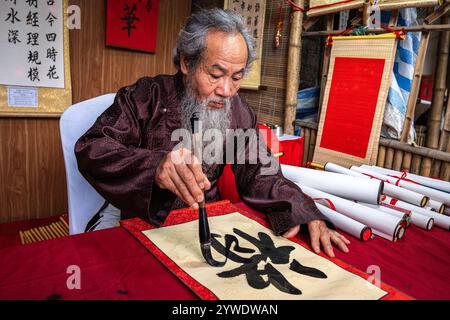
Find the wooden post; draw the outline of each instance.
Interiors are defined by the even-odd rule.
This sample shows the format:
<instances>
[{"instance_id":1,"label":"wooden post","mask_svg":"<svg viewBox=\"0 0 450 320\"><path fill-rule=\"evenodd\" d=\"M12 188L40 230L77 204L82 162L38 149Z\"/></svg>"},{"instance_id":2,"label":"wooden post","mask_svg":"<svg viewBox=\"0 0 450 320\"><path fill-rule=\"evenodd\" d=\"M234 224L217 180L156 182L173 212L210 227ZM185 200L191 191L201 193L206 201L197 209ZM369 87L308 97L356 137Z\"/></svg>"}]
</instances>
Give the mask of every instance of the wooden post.
<instances>
[{"instance_id":1,"label":"wooden post","mask_svg":"<svg viewBox=\"0 0 450 320\"><path fill-rule=\"evenodd\" d=\"M297 97L300 79L301 59L301 54L302 40L301 38L303 26L303 11L297 11L292 13L290 38L288 56L286 92L286 99L284 121L284 132L287 134L294 134L294 129L293 122L295 121L297 105ZM295 4L302 8L304 7L304 0L292 0Z\"/></svg>"},{"instance_id":2,"label":"wooden post","mask_svg":"<svg viewBox=\"0 0 450 320\"><path fill-rule=\"evenodd\" d=\"M318 118L318 122L320 122L320 118L323 101L327 82L328 78L328 72L331 53L331 47L327 45L325 46L322 66L321 75L321 87L319 103ZM331 32L333 30L334 22L334 14L330 14L326 16L326 30Z\"/></svg>"},{"instance_id":3,"label":"wooden post","mask_svg":"<svg viewBox=\"0 0 450 320\"><path fill-rule=\"evenodd\" d=\"M392 148L386 148L386 157L384 167L388 169L392 169L392 165L394 154L394 149Z\"/></svg>"},{"instance_id":4,"label":"wooden post","mask_svg":"<svg viewBox=\"0 0 450 320\"><path fill-rule=\"evenodd\" d=\"M428 46L430 36L430 32L423 32L418 52L418 55L414 72L414 77L412 83L411 90L407 106L407 110L403 127L400 140L402 142L407 142L408 140L412 122L414 118L416 104L420 89L420 85L422 77L423 67L426 54Z\"/></svg>"},{"instance_id":5,"label":"wooden post","mask_svg":"<svg viewBox=\"0 0 450 320\"><path fill-rule=\"evenodd\" d=\"M380 146L378 152L377 166L382 167L384 167L385 158L386 154L386 148L384 146Z\"/></svg>"},{"instance_id":6,"label":"wooden post","mask_svg":"<svg viewBox=\"0 0 450 320\"><path fill-rule=\"evenodd\" d=\"M410 172L414 174L420 174L420 170L422 158L420 155L414 155L412 159L411 169Z\"/></svg>"},{"instance_id":7,"label":"wooden post","mask_svg":"<svg viewBox=\"0 0 450 320\"><path fill-rule=\"evenodd\" d=\"M311 129L303 127L302 128L302 132L304 129L304 146L303 161L302 165L304 165L307 163L308 159L309 150L310 138Z\"/></svg>"},{"instance_id":8,"label":"wooden post","mask_svg":"<svg viewBox=\"0 0 450 320\"><path fill-rule=\"evenodd\" d=\"M430 113L428 121L428 130L426 147L436 149L440 148L440 144L442 113L445 97L446 84L447 80L450 39L450 31L441 32L439 50L436 68L435 84L434 86L433 99ZM431 176L439 176L442 163L441 161L434 161L431 172ZM444 20L444 23L450 23L450 16L448 13ZM444 140L441 151L445 151L446 147Z\"/></svg>"}]
</instances>

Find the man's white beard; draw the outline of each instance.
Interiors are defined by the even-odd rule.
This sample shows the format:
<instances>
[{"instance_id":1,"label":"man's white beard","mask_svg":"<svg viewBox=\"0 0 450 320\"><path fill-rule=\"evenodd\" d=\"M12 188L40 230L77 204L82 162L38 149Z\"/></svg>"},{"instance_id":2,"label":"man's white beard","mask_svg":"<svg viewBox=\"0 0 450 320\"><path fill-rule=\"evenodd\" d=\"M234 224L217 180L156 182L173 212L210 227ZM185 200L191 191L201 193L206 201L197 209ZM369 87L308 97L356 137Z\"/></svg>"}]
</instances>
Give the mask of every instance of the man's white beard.
<instances>
[{"instance_id":1,"label":"man's white beard","mask_svg":"<svg viewBox=\"0 0 450 320\"><path fill-rule=\"evenodd\" d=\"M226 134L226 130L230 128L231 120L231 100L218 97L210 98L204 101L198 101L190 84L188 83L181 103L182 111L182 127L192 133L191 122L191 118L194 113L198 113L199 119L202 123L202 129L203 133L210 129L215 129L219 130L225 139ZM223 103L224 107L220 109L210 108L207 106L212 102Z\"/></svg>"}]
</instances>

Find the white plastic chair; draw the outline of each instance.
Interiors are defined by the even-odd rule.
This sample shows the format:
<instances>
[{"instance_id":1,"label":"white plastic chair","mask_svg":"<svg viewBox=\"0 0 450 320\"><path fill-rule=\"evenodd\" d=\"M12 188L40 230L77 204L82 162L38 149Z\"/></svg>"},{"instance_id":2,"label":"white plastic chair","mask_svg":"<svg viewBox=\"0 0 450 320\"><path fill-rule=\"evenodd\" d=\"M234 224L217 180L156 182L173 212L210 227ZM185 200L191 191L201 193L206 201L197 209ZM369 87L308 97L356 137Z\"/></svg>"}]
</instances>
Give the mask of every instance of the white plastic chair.
<instances>
[{"instance_id":1,"label":"white plastic chair","mask_svg":"<svg viewBox=\"0 0 450 320\"><path fill-rule=\"evenodd\" d=\"M105 199L97 192L79 172L74 150L75 144L80 137L92 126L100 114L112 105L116 94L107 94L85 101L81 102L70 107L62 114L60 121L60 131L63 151L66 171L68 199L69 229L71 235L84 232L88 222L104 203Z\"/></svg>"}]
</instances>

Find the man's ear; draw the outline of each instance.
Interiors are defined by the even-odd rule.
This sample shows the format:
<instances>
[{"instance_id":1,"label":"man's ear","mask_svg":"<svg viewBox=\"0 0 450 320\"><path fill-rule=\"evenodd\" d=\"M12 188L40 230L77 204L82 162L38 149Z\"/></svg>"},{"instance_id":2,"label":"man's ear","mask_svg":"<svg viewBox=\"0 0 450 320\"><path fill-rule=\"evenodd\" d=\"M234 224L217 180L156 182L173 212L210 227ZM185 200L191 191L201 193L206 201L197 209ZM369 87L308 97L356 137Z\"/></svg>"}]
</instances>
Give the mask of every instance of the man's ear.
<instances>
[{"instance_id":1,"label":"man's ear","mask_svg":"<svg viewBox=\"0 0 450 320\"><path fill-rule=\"evenodd\" d=\"M185 55L182 53L180 53L180 66L181 70L184 75L188 75L189 71L188 63L187 63Z\"/></svg>"}]
</instances>

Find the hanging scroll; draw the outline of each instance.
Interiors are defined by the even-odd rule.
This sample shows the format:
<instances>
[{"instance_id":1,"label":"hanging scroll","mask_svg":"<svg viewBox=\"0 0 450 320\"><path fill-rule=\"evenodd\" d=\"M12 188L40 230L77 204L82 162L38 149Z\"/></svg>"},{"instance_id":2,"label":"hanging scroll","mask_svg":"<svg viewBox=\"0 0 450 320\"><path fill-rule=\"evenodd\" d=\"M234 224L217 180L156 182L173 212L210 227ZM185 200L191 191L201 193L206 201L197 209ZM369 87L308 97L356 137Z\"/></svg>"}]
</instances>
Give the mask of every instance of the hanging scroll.
<instances>
[{"instance_id":1,"label":"hanging scroll","mask_svg":"<svg viewBox=\"0 0 450 320\"><path fill-rule=\"evenodd\" d=\"M343 10L348 10L361 7L365 2L365 0L310 0L309 10L307 13L308 16L315 16L342 11Z\"/></svg>"},{"instance_id":2,"label":"hanging scroll","mask_svg":"<svg viewBox=\"0 0 450 320\"><path fill-rule=\"evenodd\" d=\"M177 210L170 214L163 227L155 228L139 219L133 219L121 222L122 226L134 236L158 259L174 274L201 298L210 300L223 299L345 299L408 299L408 297L382 283L380 288L367 281L368 275L334 258L328 258L323 255L318 255L309 250L308 245L296 238L292 240L274 236L265 221L232 205L227 200L207 206L212 237L212 255L223 260L228 256L225 266L218 268L209 266L204 260L200 251L198 236L198 213L190 209Z\"/></svg>"},{"instance_id":3,"label":"hanging scroll","mask_svg":"<svg viewBox=\"0 0 450 320\"><path fill-rule=\"evenodd\" d=\"M309 16L317 16L341 11L346 10L358 8L363 6L363 4L367 1L363 0L310 0L309 10L307 14ZM436 0L378 0L376 4L381 10L387 10L410 7L423 7L437 5L442 1ZM370 1L373 3L374 1Z\"/></svg>"},{"instance_id":4,"label":"hanging scroll","mask_svg":"<svg viewBox=\"0 0 450 320\"><path fill-rule=\"evenodd\" d=\"M24 1L9 0L0 2L0 116L59 116L71 103L71 91L69 46L68 31L65 14L67 7L67 0L30 0Z\"/></svg>"},{"instance_id":5,"label":"hanging scroll","mask_svg":"<svg viewBox=\"0 0 450 320\"><path fill-rule=\"evenodd\" d=\"M376 162L379 140L385 105L391 81L397 41L395 35L391 35L352 37L334 37L330 61L329 75L326 86L318 130L317 141L313 162L323 163L333 162L346 167L359 164L371 164Z\"/></svg>"},{"instance_id":6,"label":"hanging scroll","mask_svg":"<svg viewBox=\"0 0 450 320\"><path fill-rule=\"evenodd\" d=\"M226 0L224 5L225 9L230 9L235 11L244 17L248 28L251 32L255 40L255 52L257 56L251 67L251 69L242 82L241 87L240 88L258 90L261 83L262 46L263 42L266 2L265 0Z\"/></svg>"},{"instance_id":7,"label":"hanging scroll","mask_svg":"<svg viewBox=\"0 0 450 320\"><path fill-rule=\"evenodd\" d=\"M440 4L441 1L437 0L378 0L378 2L377 6L382 10L388 10L400 8L413 7L423 7L432 6Z\"/></svg>"}]
</instances>

